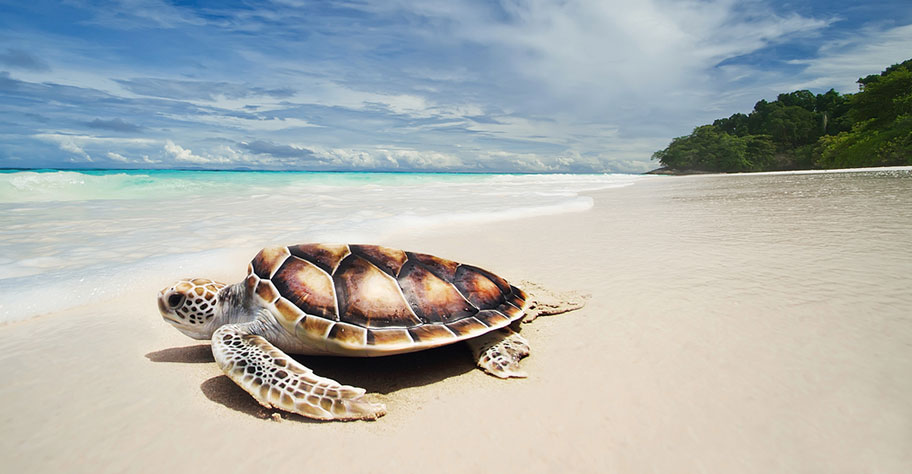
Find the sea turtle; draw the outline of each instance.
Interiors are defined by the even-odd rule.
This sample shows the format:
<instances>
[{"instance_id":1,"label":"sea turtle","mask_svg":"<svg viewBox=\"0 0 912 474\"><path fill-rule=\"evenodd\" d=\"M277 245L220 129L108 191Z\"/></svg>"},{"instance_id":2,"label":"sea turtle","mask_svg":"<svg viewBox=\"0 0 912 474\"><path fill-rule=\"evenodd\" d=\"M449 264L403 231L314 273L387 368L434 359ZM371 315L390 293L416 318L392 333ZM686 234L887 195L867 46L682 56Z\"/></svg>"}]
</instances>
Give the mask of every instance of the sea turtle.
<instances>
[{"instance_id":1,"label":"sea turtle","mask_svg":"<svg viewBox=\"0 0 912 474\"><path fill-rule=\"evenodd\" d=\"M369 357L418 351L466 340L472 349L478 366L488 373L501 378L525 377L517 362L530 353L527 341L510 327L518 328L518 321L544 313L564 312L582 306L581 302L538 307L525 292L486 270L429 255L372 245L306 244L268 247L260 251L249 264L247 278L233 286L202 278L180 280L160 291L157 304L164 319L186 335L196 339L211 339L214 358L222 371L263 405L321 420L375 419L385 414L385 405L366 400L364 389L348 386L316 374L285 353Z\"/></svg>"}]
</instances>

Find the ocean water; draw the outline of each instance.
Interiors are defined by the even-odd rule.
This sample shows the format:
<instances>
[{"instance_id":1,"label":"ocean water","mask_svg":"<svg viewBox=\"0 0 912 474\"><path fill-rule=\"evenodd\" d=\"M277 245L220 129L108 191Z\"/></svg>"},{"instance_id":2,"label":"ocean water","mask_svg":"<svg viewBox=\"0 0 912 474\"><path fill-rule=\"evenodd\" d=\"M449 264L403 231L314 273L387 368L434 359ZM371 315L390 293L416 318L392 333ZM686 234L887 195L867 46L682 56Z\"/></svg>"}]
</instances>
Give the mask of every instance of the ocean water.
<instances>
[{"instance_id":1,"label":"ocean water","mask_svg":"<svg viewBox=\"0 0 912 474\"><path fill-rule=\"evenodd\" d=\"M239 252L275 243L326 242L374 242L398 232L420 231L446 225L471 225L591 209L593 201L585 192L622 187L650 177L615 174L589 175L499 175L372 173L131 171L85 171L36 170L0 172L0 322L12 321L110 298L130 289L181 276L224 273L245 266Z\"/></svg>"}]
</instances>

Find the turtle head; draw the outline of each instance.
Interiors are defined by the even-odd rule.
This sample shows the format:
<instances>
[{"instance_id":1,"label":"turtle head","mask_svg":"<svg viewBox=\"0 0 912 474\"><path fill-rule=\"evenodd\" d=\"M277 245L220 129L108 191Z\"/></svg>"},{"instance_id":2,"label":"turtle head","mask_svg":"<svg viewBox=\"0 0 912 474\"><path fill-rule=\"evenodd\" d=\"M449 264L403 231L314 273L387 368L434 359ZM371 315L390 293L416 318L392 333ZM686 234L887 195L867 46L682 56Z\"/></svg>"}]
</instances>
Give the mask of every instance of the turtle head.
<instances>
[{"instance_id":1,"label":"turtle head","mask_svg":"<svg viewBox=\"0 0 912 474\"><path fill-rule=\"evenodd\" d=\"M219 292L227 285L208 279L197 278L180 280L160 291L158 297L158 306L163 318L184 334L196 339L209 339L214 331L222 324L217 317L219 313Z\"/></svg>"}]
</instances>

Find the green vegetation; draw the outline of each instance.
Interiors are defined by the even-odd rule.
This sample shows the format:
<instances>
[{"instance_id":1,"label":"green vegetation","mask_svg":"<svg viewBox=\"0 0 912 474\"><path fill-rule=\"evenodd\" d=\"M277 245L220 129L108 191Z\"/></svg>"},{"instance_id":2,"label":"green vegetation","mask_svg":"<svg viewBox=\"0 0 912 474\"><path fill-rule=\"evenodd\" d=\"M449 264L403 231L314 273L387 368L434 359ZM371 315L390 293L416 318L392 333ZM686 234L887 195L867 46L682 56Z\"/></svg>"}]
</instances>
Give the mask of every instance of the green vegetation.
<instances>
[{"instance_id":1,"label":"green vegetation","mask_svg":"<svg viewBox=\"0 0 912 474\"><path fill-rule=\"evenodd\" d=\"M692 134L674 139L668 147L653 154L653 159L659 160L664 167L679 170L732 172L907 165L912 165L912 58L902 63L891 66L878 75L870 75L858 80L860 92L841 95L833 90L816 95L807 90L781 94L774 102L759 101L750 114L737 114L695 128Z\"/></svg>"}]
</instances>

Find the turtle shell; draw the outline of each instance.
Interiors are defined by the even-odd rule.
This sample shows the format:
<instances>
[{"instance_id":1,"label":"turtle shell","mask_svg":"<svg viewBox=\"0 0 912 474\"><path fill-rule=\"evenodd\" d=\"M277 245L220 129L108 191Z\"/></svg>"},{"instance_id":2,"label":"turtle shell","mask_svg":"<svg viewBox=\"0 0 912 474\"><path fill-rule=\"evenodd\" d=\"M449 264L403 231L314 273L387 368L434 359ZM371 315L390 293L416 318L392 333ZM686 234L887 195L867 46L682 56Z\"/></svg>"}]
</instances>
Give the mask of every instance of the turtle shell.
<instances>
[{"instance_id":1,"label":"turtle shell","mask_svg":"<svg viewBox=\"0 0 912 474\"><path fill-rule=\"evenodd\" d=\"M292 246L268 247L259 252L248 267L247 288L263 305L272 309L278 322L289 332L316 349L331 353L354 355L383 355L415 351L463 340L506 326L522 317L526 298L525 293L494 274L480 268L425 254L371 245L305 244Z\"/></svg>"}]
</instances>

